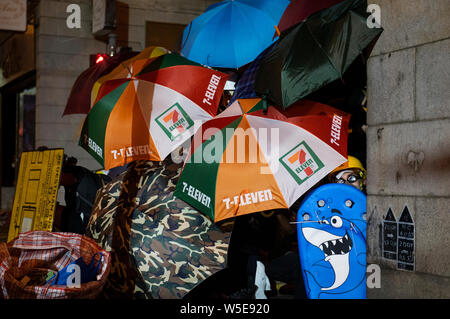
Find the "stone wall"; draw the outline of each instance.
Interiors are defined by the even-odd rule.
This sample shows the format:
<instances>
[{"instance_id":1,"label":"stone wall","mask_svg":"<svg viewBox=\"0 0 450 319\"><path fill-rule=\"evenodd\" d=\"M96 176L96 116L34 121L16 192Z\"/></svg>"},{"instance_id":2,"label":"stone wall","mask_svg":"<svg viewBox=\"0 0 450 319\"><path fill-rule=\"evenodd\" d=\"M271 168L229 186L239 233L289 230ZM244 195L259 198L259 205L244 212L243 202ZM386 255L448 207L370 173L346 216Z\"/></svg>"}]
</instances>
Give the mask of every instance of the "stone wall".
<instances>
[{"instance_id":1,"label":"stone wall","mask_svg":"<svg viewBox=\"0 0 450 319\"><path fill-rule=\"evenodd\" d=\"M450 254L446 251L450 244L450 81L450 0L370 0L381 7L381 24L385 30L374 49L368 63L368 119L367 146L368 192L368 262L382 265L381 289L368 289L368 298L450 298ZM409 209L415 224L415 271L398 270L396 261L384 258L382 254L382 224L390 207L398 221L405 206Z\"/></svg>"},{"instance_id":2,"label":"stone wall","mask_svg":"<svg viewBox=\"0 0 450 319\"><path fill-rule=\"evenodd\" d=\"M89 54L106 51L106 43L96 40L91 34L91 5L89 0L71 0L63 1L41 0L38 9L38 25L36 29L36 72L37 76L36 83L36 147L43 145L50 147L63 147L68 155L78 158L79 164L95 170L100 167L89 154L78 146L78 139L84 115L68 115L62 116L71 88L78 76L89 67ZM66 11L67 6L72 3L79 4L81 9L81 28L69 29L66 24L66 20L69 15Z\"/></svg>"}]
</instances>

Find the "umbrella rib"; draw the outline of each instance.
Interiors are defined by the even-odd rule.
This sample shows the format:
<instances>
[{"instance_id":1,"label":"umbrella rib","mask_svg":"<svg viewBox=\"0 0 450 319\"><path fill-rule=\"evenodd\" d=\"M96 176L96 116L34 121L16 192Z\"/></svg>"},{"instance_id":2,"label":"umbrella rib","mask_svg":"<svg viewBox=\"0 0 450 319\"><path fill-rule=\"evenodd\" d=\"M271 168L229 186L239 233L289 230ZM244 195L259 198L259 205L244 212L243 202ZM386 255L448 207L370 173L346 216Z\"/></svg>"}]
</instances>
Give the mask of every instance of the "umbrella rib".
<instances>
[{"instance_id":1,"label":"umbrella rib","mask_svg":"<svg viewBox=\"0 0 450 319\"><path fill-rule=\"evenodd\" d=\"M124 61L119 64L126 69L128 72L131 79L132 76L132 72L130 68L128 63L123 63L127 61Z\"/></svg>"},{"instance_id":2,"label":"umbrella rib","mask_svg":"<svg viewBox=\"0 0 450 319\"><path fill-rule=\"evenodd\" d=\"M262 9L240 1L241 5L252 8L257 11L261 14L265 16L274 23L274 27L275 26L277 22L273 19L272 15L270 14L266 11ZM259 39L259 42L261 47L263 43L265 45L262 49L262 51L266 49L271 45L272 45L274 41L269 39L266 44L266 42L265 37L261 34L257 32L257 33L253 34ZM233 7L244 17L245 20L246 15L239 6L237 6ZM255 30L258 30L257 26L253 23L252 24ZM236 48L239 46L233 46ZM248 22L254 22L252 21L248 20L250 21Z\"/></svg>"},{"instance_id":3,"label":"umbrella rib","mask_svg":"<svg viewBox=\"0 0 450 319\"><path fill-rule=\"evenodd\" d=\"M150 131L151 121L147 124L146 120L144 117L143 109L144 105L141 105L138 95L137 88L135 80L133 81L133 85L135 89L136 94L135 97L137 102L139 106L139 110L140 110L142 116L143 116L145 124L146 124L147 130L149 133ZM153 108L153 103L149 103L150 105L150 114ZM139 79L136 81L146 81L144 80L139 80Z\"/></svg>"},{"instance_id":4,"label":"umbrella rib","mask_svg":"<svg viewBox=\"0 0 450 319\"><path fill-rule=\"evenodd\" d=\"M339 77L343 77L342 76L341 72L337 69L334 63L329 57L325 50L324 50L322 46L315 36L311 31L308 24L307 25L307 21L303 24L305 24L307 29L308 29L309 33L310 34L312 38L316 43L327 59L335 70L339 75Z\"/></svg>"}]
</instances>

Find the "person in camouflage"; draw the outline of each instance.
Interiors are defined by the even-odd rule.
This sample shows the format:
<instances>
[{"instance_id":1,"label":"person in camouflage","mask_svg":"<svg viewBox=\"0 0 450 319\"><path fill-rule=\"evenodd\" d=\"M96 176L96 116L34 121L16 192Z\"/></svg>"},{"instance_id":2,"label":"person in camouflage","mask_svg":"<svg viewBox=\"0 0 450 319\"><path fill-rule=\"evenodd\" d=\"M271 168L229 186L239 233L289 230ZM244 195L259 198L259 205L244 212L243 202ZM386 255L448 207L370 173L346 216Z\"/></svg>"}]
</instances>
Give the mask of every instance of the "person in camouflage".
<instances>
[{"instance_id":1,"label":"person in camouflage","mask_svg":"<svg viewBox=\"0 0 450 319\"><path fill-rule=\"evenodd\" d=\"M87 227L86 235L92 238L106 250L111 252L111 272L105 285L103 298L141 298L174 299L183 298L186 294L203 281L226 267L229 242L231 233L220 230L210 219L179 199L172 196L183 164L174 164L169 157L163 162L139 161L131 163L126 171L98 191L92 214Z\"/></svg>"}]
</instances>

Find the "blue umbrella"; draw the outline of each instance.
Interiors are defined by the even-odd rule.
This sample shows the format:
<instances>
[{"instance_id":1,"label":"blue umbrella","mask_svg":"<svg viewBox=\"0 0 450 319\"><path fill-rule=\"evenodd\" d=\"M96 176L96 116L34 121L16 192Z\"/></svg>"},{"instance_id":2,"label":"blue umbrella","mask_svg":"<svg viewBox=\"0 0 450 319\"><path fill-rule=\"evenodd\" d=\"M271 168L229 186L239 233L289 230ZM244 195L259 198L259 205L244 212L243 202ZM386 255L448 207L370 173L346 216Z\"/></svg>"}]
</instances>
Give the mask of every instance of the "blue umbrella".
<instances>
[{"instance_id":1,"label":"blue umbrella","mask_svg":"<svg viewBox=\"0 0 450 319\"><path fill-rule=\"evenodd\" d=\"M254 60L259 54L276 40L273 36L275 28L290 0L225 0L208 7L206 11L191 22L184 30L180 53L187 58L194 61L211 67L228 68L238 68Z\"/></svg>"}]
</instances>

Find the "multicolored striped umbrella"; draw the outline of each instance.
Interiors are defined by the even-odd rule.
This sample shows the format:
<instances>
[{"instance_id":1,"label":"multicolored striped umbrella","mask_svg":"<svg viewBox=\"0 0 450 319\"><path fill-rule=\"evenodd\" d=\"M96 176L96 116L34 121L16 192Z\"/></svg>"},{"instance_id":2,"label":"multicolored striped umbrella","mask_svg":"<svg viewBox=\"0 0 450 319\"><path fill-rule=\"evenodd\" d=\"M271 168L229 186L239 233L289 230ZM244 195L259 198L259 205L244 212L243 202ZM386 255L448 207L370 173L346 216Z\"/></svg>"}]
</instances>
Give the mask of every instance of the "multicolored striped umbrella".
<instances>
[{"instance_id":1,"label":"multicolored striped umbrella","mask_svg":"<svg viewBox=\"0 0 450 319\"><path fill-rule=\"evenodd\" d=\"M96 63L81 73L78 77L73 85L64 110L63 115L78 114L88 114L91 107L91 92L100 79L111 72L120 65L120 63L125 61L137 55L137 52L129 51L124 50L113 56L105 59L100 63Z\"/></svg>"},{"instance_id":2,"label":"multicolored striped umbrella","mask_svg":"<svg viewBox=\"0 0 450 319\"><path fill-rule=\"evenodd\" d=\"M80 138L79 145L88 151L106 170L114 167L121 166L133 161L143 159L161 161L194 133L195 121L200 121L200 124L216 115L218 106L228 75L202 66L176 54L169 53L146 61L136 60L127 65L130 71L124 78L109 80L101 85L96 100L83 125Z\"/></svg>"},{"instance_id":3,"label":"multicolored striped umbrella","mask_svg":"<svg viewBox=\"0 0 450 319\"><path fill-rule=\"evenodd\" d=\"M298 198L335 168L347 160L347 134L350 115L327 105L308 101L299 102L289 110L282 111L270 105L264 113L263 101L259 99L238 99L223 112L214 118L204 123L194 136L190 151L186 161L174 194L207 215L216 222L239 215L268 210L290 207Z\"/></svg>"},{"instance_id":4,"label":"multicolored striped umbrella","mask_svg":"<svg viewBox=\"0 0 450 319\"><path fill-rule=\"evenodd\" d=\"M97 100L98 95L100 87L107 81L117 79L126 78L132 75L134 69L139 68L148 63L148 59L155 58L164 54L170 53L167 49L157 46L149 46L133 57L120 63L119 65L110 72L100 78L93 84L91 94L91 108Z\"/></svg>"}]
</instances>

